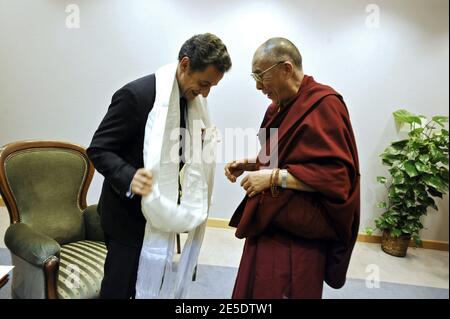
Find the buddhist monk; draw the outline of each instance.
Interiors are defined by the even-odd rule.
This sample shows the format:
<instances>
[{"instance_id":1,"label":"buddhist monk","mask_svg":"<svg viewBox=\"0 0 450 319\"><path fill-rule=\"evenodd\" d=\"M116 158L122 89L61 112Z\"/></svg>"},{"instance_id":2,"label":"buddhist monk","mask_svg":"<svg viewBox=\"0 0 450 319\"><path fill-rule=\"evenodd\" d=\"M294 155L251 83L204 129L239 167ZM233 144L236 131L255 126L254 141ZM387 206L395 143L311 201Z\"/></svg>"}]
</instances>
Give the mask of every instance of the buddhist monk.
<instances>
[{"instance_id":1,"label":"buddhist monk","mask_svg":"<svg viewBox=\"0 0 450 319\"><path fill-rule=\"evenodd\" d=\"M241 175L246 173L241 182L246 195L232 216L230 226L236 227L236 237L245 239L245 244L233 292L232 298L293 298L322 298L323 282L336 289L344 285L352 251L356 240L359 225L360 205L360 179L357 149L348 111L342 96L331 87L316 82L313 77L303 73L301 53L292 42L284 38L271 38L261 45L254 54L252 64L252 75L256 82L256 86L271 102L264 117L259 135L261 150L257 157L233 161L225 165L225 174L232 183Z\"/></svg>"}]
</instances>

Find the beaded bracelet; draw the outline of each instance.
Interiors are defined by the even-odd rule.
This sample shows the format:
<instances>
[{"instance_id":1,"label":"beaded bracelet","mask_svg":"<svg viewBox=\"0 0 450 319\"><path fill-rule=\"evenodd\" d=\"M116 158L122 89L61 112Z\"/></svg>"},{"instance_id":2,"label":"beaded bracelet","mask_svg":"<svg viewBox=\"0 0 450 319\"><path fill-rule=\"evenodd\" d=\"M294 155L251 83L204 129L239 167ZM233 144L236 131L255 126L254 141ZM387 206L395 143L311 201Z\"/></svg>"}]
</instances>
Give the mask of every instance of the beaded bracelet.
<instances>
[{"instance_id":1,"label":"beaded bracelet","mask_svg":"<svg viewBox=\"0 0 450 319\"><path fill-rule=\"evenodd\" d=\"M270 185L272 197L278 197L279 195L279 189L277 183L280 169L278 168L274 169L273 169L270 180Z\"/></svg>"}]
</instances>

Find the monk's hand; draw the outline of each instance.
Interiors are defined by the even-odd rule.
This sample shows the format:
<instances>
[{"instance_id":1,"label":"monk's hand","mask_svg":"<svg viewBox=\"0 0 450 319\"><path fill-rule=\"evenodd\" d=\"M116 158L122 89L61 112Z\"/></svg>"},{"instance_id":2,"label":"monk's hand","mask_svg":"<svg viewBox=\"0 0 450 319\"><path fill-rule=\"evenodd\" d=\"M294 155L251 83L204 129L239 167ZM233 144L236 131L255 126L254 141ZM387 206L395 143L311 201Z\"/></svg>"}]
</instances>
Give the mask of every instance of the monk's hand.
<instances>
[{"instance_id":1,"label":"monk's hand","mask_svg":"<svg viewBox=\"0 0 450 319\"><path fill-rule=\"evenodd\" d=\"M243 160L237 160L226 164L225 167L225 175L228 179L230 181L233 183L236 182L237 177L238 177L244 173L247 164L247 160L245 159Z\"/></svg>"},{"instance_id":2,"label":"monk's hand","mask_svg":"<svg viewBox=\"0 0 450 319\"><path fill-rule=\"evenodd\" d=\"M260 193L265 190L270 188L270 181L272 170L270 169L263 169L257 171L251 172L246 176L245 176L241 182L241 186L243 187L249 197L252 197Z\"/></svg>"},{"instance_id":3,"label":"monk's hand","mask_svg":"<svg viewBox=\"0 0 450 319\"><path fill-rule=\"evenodd\" d=\"M152 177L152 172L143 168L139 168L136 172L132 180L131 185L131 192L134 194L143 196L147 195L151 192L153 183L152 181L153 175Z\"/></svg>"}]
</instances>

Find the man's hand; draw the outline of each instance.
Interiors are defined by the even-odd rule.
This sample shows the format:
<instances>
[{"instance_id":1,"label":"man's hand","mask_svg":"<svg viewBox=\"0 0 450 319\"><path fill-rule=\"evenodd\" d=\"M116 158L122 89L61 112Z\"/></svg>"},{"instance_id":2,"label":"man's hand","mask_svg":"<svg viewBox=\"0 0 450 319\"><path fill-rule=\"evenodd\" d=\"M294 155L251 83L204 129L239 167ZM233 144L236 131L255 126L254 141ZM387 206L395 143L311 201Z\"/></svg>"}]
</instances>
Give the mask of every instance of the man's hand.
<instances>
[{"instance_id":1,"label":"man's hand","mask_svg":"<svg viewBox=\"0 0 450 319\"><path fill-rule=\"evenodd\" d=\"M270 181L272 170L270 169L263 169L256 171L252 172L245 176L241 182L241 185L244 189L249 197L253 197L263 191L270 188Z\"/></svg>"},{"instance_id":2,"label":"man's hand","mask_svg":"<svg viewBox=\"0 0 450 319\"><path fill-rule=\"evenodd\" d=\"M143 168L139 168L136 172L132 180L131 185L131 190L133 194L144 196L149 194L151 192L152 188L152 172Z\"/></svg>"},{"instance_id":3,"label":"man's hand","mask_svg":"<svg viewBox=\"0 0 450 319\"><path fill-rule=\"evenodd\" d=\"M237 177L238 177L243 174L243 173L246 169L247 161L246 159L242 160L239 160L228 163L225 166L225 175L228 179L232 183L236 182Z\"/></svg>"}]
</instances>

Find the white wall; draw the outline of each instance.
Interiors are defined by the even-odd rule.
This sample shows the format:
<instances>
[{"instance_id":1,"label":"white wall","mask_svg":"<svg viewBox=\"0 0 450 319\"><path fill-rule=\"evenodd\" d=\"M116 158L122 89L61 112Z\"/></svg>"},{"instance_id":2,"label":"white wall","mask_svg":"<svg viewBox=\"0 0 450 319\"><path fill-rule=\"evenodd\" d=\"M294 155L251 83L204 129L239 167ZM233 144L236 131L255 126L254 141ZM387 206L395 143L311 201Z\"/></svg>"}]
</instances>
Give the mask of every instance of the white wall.
<instances>
[{"instance_id":1,"label":"white wall","mask_svg":"<svg viewBox=\"0 0 450 319\"><path fill-rule=\"evenodd\" d=\"M344 96L349 108L359 149L362 174L362 228L373 224L372 219L381 212L374 206L384 195L383 189L374 182L377 175L385 173L378 156L388 144L398 136L391 113L400 107L427 115L448 115L449 86L448 0L423 1L417 0L366 1L356 0L241 1L231 0L221 2L201 0L192 1L158 0L153 1L87 0L60 1L56 0L0 0L0 144L22 139L55 139L72 141L87 146L106 110L113 92L129 81L153 72L159 66L176 59L180 45L193 34L208 32L216 33L227 45L233 61L233 69L212 92L209 99L213 119L222 131L227 127L258 128L268 102L256 89L249 75L251 58L258 45L273 35L287 37L297 44L303 56L305 72L320 82L333 86ZM239 187L226 182L223 176L223 163L218 164L212 217L229 218L244 194ZM448 196L439 203L440 211L427 216L424 223L428 229L422 232L423 238L448 241ZM66 29L66 6L72 3L80 6L80 29ZM378 29L366 23L369 14L365 8L372 3L378 5L380 16ZM99 195L102 178L96 175L88 197L89 203L95 203Z\"/></svg>"}]
</instances>

